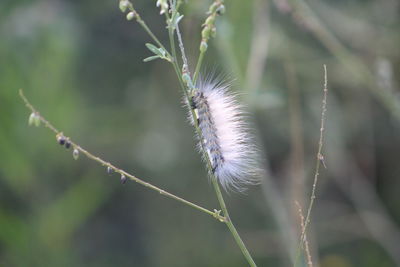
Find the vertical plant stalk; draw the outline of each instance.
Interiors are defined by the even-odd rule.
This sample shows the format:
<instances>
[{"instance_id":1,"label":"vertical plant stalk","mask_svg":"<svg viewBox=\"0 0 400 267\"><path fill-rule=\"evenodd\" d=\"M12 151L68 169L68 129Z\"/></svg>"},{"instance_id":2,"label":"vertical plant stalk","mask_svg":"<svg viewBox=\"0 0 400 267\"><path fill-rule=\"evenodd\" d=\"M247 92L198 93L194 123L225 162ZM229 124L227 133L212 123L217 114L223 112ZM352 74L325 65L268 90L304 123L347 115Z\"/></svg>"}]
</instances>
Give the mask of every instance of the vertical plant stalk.
<instances>
[{"instance_id":1,"label":"vertical plant stalk","mask_svg":"<svg viewBox=\"0 0 400 267\"><path fill-rule=\"evenodd\" d=\"M171 16L167 11L165 14L170 42L171 50L171 55L168 51L167 54L172 58L171 62L178 77L179 82L187 101L190 101L190 92L194 89L194 85L199 73L204 55L207 48L207 42L211 34L215 34L215 28L214 23L216 15L222 13L223 7L223 0L215 0L210 7L209 18L204 25L205 27L202 32L202 42L200 46L200 53L193 79L190 76L188 67L187 58L185 54L184 47L178 24L172 25L172 19L177 15L178 9L182 1L171 0L170 3L172 12ZM207 169L211 176L212 183L219 203L221 208L221 210L215 210L213 213L214 217L225 223L230 231L236 242L250 266L255 267L256 265L251 255L245 245L231 220L216 177L212 171L212 165L209 157L207 153L204 153L207 163ZM133 8L132 4L129 1L128 9L135 14L136 20L139 24L151 37L160 47L167 51L159 40L147 26L147 24L142 20L137 12ZM182 72L180 69L177 57L174 35L175 30L178 36L178 41L183 63ZM199 137L202 136L201 131L197 123L195 123L195 130ZM197 115L191 107L190 112L197 122ZM224 216L220 215L222 209ZM205 151L203 146L201 150ZM186 79L183 78L185 75Z\"/></svg>"},{"instance_id":2,"label":"vertical plant stalk","mask_svg":"<svg viewBox=\"0 0 400 267\"><path fill-rule=\"evenodd\" d=\"M322 106L321 118L320 129L320 135L319 139L315 171L310 200L309 206L308 207L303 229L301 234L294 266L296 266L300 255L300 251L305 243L305 239L307 228L310 222L311 213L316 197L316 190L320 169L321 164L326 168L324 157L322 153L323 143L324 139L325 123L326 119L327 103L327 96L328 92L327 83L327 68L325 64L323 65L324 71L324 84Z\"/></svg>"},{"instance_id":3,"label":"vertical plant stalk","mask_svg":"<svg viewBox=\"0 0 400 267\"><path fill-rule=\"evenodd\" d=\"M205 150L201 141L201 146L207 162L206 166L208 171L211 176L211 180L220 206L224 216L226 220L224 221L227 226L245 258L249 264L249 265L253 267L257 266L235 227L231 219L218 182L217 178L212 170L212 166L209 154L204 152ZM176 32L181 54L183 62L183 70L186 70L188 68L187 64L187 58L185 52L181 34L179 29L179 25L176 25ZM193 83L187 83L190 84L195 84L196 79L198 76L202 61L206 50L200 48L200 53L195 72L193 76ZM201 140L202 136L201 131L197 122L197 115L191 107L191 112L194 119L196 123L194 124L196 132ZM172 27L168 27L171 46L175 44L174 43L174 32ZM173 14L177 12L177 7L173 1L171 1L172 11ZM175 48L171 47L172 53L175 57L172 62L177 62ZM186 92L185 96L187 101L190 102L189 92ZM217 1L213 3L217 3L219 6L223 4L221 1ZM214 16L214 20L217 13L215 12L210 16ZM192 88L186 88L190 90Z\"/></svg>"},{"instance_id":4,"label":"vertical plant stalk","mask_svg":"<svg viewBox=\"0 0 400 267\"><path fill-rule=\"evenodd\" d=\"M305 250L307 258L307 266L309 267L313 267L313 264L308 242L306 232L304 235L304 242ZM305 224L304 222L305 220L302 209L300 205L296 200L295 203L295 204L297 207L300 220L301 231L302 230L303 232L305 228Z\"/></svg>"}]
</instances>

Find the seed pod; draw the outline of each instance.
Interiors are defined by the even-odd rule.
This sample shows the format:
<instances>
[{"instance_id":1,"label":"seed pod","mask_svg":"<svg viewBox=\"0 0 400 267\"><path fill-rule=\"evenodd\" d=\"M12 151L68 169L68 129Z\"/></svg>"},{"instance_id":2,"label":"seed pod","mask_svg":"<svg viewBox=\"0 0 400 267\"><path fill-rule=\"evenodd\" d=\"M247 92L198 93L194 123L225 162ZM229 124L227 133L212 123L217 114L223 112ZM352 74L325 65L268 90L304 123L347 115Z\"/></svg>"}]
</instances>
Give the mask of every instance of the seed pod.
<instances>
[{"instance_id":1,"label":"seed pod","mask_svg":"<svg viewBox=\"0 0 400 267\"><path fill-rule=\"evenodd\" d=\"M113 173L113 169L112 168L108 166L107 168L107 172L109 175Z\"/></svg>"},{"instance_id":2,"label":"seed pod","mask_svg":"<svg viewBox=\"0 0 400 267\"><path fill-rule=\"evenodd\" d=\"M75 147L72 154L74 159L77 160L79 157L79 150L76 148Z\"/></svg>"},{"instance_id":3,"label":"seed pod","mask_svg":"<svg viewBox=\"0 0 400 267\"><path fill-rule=\"evenodd\" d=\"M71 147L71 142L68 140L66 140L65 144L65 148L68 149Z\"/></svg>"},{"instance_id":4,"label":"seed pod","mask_svg":"<svg viewBox=\"0 0 400 267\"><path fill-rule=\"evenodd\" d=\"M66 141L65 137L61 134L57 134L56 138L58 143L61 145L64 145Z\"/></svg>"},{"instance_id":5,"label":"seed pod","mask_svg":"<svg viewBox=\"0 0 400 267\"><path fill-rule=\"evenodd\" d=\"M122 174L120 180L122 184L125 184L127 180L126 176Z\"/></svg>"}]
</instances>

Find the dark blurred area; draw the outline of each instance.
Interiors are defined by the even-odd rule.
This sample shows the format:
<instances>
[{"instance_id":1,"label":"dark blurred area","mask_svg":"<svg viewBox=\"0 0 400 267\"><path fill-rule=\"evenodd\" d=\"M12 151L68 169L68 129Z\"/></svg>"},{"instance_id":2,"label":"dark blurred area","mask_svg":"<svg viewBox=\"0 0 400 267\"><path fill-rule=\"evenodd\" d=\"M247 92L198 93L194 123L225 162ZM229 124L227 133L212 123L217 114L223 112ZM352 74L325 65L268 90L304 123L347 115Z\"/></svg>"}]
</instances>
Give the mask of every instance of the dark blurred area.
<instances>
[{"instance_id":1,"label":"dark blurred area","mask_svg":"<svg viewBox=\"0 0 400 267\"><path fill-rule=\"evenodd\" d=\"M121 168L168 191L212 210L219 206L195 145L194 132L188 121L176 75L169 64L161 60L144 63L143 59L152 55L144 44L152 41L137 23L127 20L118 8L118 1L30 0L0 0L0 266L246 266L245 260L225 225L206 215L132 182L121 186L118 175L108 175L102 166L82 156L75 162L70 152L60 147L52 133L43 127L28 127L29 112L17 94L20 88L45 118L86 149ZM241 100L248 108L264 161L266 176L260 186L250 187L246 194L230 193L225 198L233 221L259 266L291 266L296 253L300 230L298 209L294 203L298 201L305 213L308 206L314 176L319 136L324 77L323 64L327 64L329 95L323 154L327 168L320 169L316 200L312 214L308 237L314 266L333 267L377 267L400 266L400 166L398 162L400 147L400 105L399 90L400 44L400 2L396 0L339 0L274 0L226 0L226 14L218 18L216 38L211 40L205 59L204 72L214 68L234 79L232 90L242 96ZM181 29L192 72L197 60L201 26L211 1L188 0L182 10ZM168 39L164 16L160 16L155 1L133 0L134 6L155 33L168 48Z\"/></svg>"}]
</instances>

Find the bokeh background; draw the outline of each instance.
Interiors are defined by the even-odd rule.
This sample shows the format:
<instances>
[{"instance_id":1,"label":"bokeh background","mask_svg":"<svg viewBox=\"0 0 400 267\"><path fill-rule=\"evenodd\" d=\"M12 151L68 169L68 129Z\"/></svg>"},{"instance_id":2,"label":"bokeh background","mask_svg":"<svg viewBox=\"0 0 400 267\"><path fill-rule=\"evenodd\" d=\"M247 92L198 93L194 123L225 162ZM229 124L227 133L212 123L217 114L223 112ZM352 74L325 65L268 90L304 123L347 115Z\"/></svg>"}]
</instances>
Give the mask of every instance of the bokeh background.
<instances>
[{"instance_id":1,"label":"bokeh background","mask_svg":"<svg viewBox=\"0 0 400 267\"><path fill-rule=\"evenodd\" d=\"M75 162L70 152L58 146L53 133L43 127L27 127L29 113L18 96L18 88L24 88L26 95L45 117L84 148L145 180L210 209L217 208L218 204L195 146L194 132L187 121L178 82L170 65L162 60L143 63L143 59L151 54L143 45L151 40L136 22L127 22L116 1L74 0L0 0L0 266L246 266L246 262L225 226L206 215L131 182L122 186L117 175L108 175L102 166L82 156ZM364 266L400 266L400 166L399 162L400 142L399 74L400 62L400 2L396 0L292 0L248 0L226 0L226 14L218 18L216 39L211 39L205 61L206 68L227 74L234 80L232 90L239 93L248 108L267 174L260 186L251 187L246 194L231 193L225 196L234 222L259 266L291 266L298 242L300 223L296 200L306 211L314 176L320 128L323 81L323 64L327 64L329 94L324 156L327 169L321 169L308 237L314 266L335 267ZM181 27L191 69L196 61L201 29L210 1L188 0L182 10L185 16ZM133 0L136 9L164 43L168 44L165 22L153 1Z\"/></svg>"}]
</instances>

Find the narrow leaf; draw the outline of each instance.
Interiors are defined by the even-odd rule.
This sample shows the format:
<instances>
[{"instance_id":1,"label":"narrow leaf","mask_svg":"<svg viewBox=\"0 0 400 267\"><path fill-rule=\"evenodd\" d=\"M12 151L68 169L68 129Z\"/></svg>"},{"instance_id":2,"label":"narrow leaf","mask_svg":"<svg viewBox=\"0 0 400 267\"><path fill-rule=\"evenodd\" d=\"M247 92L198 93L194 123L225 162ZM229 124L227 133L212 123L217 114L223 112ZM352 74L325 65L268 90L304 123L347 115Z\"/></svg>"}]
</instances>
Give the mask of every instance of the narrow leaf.
<instances>
[{"instance_id":1,"label":"narrow leaf","mask_svg":"<svg viewBox=\"0 0 400 267\"><path fill-rule=\"evenodd\" d=\"M144 59L143 58L143 62L147 62L160 58L157 54L156 56L151 56Z\"/></svg>"}]
</instances>

